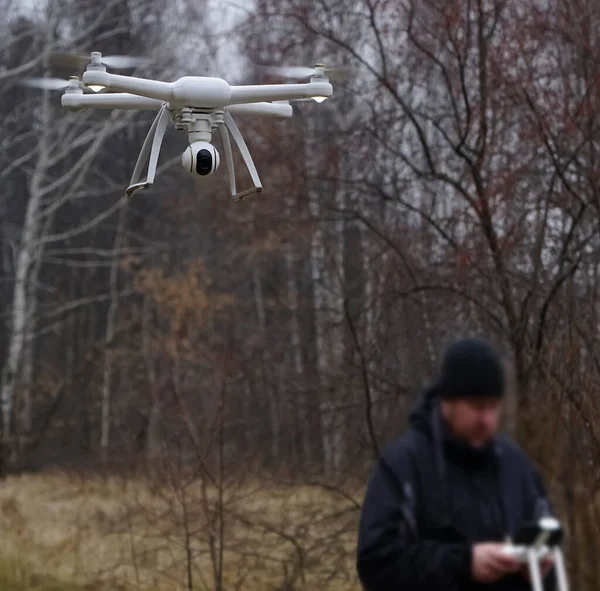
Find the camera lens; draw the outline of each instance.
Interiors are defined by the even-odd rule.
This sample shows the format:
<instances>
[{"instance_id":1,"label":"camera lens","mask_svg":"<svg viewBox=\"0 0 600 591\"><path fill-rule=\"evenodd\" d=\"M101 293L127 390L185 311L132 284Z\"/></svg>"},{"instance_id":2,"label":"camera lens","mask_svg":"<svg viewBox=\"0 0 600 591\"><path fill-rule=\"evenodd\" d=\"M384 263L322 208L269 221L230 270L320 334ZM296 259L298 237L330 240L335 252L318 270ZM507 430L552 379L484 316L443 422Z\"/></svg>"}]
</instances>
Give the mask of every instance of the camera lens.
<instances>
[{"instance_id":1,"label":"camera lens","mask_svg":"<svg viewBox=\"0 0 600 591\"><path fill-rule=\"evenodd\" d=\"M198 153L196 163L196 170L198 174L203 176L211 173L212 167L212 155L210 151L206 149L201 149Z\"/></svg>"}]
</instances>

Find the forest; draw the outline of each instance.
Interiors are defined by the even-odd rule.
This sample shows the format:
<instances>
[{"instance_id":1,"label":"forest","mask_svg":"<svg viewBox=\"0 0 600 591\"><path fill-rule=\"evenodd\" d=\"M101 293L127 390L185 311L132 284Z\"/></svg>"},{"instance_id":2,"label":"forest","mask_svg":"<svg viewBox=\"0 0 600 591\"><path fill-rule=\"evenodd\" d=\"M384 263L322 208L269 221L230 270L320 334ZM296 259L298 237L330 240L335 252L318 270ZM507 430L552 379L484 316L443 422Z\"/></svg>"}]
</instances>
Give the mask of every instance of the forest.
<instances>
[{"instance_id":1,"label":"forest","mask_svg":"<svg viewBox=\"0 0 600 591\"><path fill-rule=\"evenodd\" d=\"M565 550L572 588L595 590L600 573L600 347L600 4L595 0L121 0L0 0L0 181L0 523L0 581L5 589L359 590L355 564L357 522L368 473L385 446L404 430L414 398L435 375L443 347L460 336L485 335L501 348L511 373L504 427L538 465L566 532ZM231 84L294 82L269 70L273 65L342 68L330 100L293 102L294 117L284 121L242 115L236 116L265 190L240 203L231 199L224 166L208 179L189 175L180 164L188 138L171 126L165 136L154 186L127 199L124 194L154 115L152 111L70 110L60 107L61 90L44 90L23 84L27 78L81 76L86 60L75 66L65 55L91 53L148 57L144 65L116 72L169 81L188 75L221 76ZM240 189L251 183L239 155L235 154Z\"/></svg>"}]
</instances>

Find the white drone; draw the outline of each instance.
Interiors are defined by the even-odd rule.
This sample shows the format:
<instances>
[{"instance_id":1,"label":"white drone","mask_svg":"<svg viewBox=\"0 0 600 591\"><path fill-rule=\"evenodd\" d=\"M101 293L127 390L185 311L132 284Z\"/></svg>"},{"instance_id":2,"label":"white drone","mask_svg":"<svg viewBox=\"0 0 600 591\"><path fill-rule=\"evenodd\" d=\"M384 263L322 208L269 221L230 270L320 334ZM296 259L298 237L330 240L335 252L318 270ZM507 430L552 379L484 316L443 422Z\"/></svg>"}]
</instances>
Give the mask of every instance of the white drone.
<instances>
[{"instance_id":1,"label":"white drone","mask_svg":"<svg viewBox=\"0 0 600 591\"><path fill-rule=\"evenodd\" d=\"M211 142L213 132L218 128L224 148L231 195L234 200L243 200L250 194L262 191L262 185L250 153L232 115L270 116L280 120L291 117L293 112L289 100L313 99L319 103L333 95L333 89L322 63L313 68L288 68L287 73L296 73L299 78L311 76L309 82L301 83L233 86L220 77L184 76L173 82L167 82L108 73L105 66L126 67L128 62L109 57L103 58L101 52L92 52L81 81L77 75L52 87L65 89L61 99L62 106L74 111L87 108L142 110L158 110L140 152L126 195L131 196L136 190L148 188L153 184L160 150L167 125L171 121L176 129L187 131L189 145L182 155L182 165L190 174L211 175L219 168L220 155ZM237 192L233 159L228 131L236 142L255 187ZM111 91L103 94L84 93L84 86L96 92L105 88ZM141 173L148 161L147 179L140 180ZM50 87L51 81L43 78L41 86Z\"/></svg>"}]
</instances>

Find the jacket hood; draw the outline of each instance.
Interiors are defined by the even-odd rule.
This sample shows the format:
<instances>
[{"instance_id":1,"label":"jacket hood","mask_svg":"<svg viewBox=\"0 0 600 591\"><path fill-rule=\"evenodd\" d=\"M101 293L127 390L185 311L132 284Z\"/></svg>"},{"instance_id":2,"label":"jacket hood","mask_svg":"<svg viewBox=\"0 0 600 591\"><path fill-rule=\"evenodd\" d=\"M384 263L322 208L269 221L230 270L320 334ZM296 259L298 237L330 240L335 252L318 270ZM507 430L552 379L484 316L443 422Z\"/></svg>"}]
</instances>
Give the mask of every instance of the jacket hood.
<instances>
[{"instance_id":1,"label":"jacket hood","mask_svg":"<svg viewBox=\"0 0 600 591\"><path fill-rule=\"evenodd\" d=\"M413 405L409 415L409 424L424 433L430 437L433 435L432 430L432 416L434 408L438 400L438 390L437 386L431 386L422 391Z\"/></svg>"}]
</instances>

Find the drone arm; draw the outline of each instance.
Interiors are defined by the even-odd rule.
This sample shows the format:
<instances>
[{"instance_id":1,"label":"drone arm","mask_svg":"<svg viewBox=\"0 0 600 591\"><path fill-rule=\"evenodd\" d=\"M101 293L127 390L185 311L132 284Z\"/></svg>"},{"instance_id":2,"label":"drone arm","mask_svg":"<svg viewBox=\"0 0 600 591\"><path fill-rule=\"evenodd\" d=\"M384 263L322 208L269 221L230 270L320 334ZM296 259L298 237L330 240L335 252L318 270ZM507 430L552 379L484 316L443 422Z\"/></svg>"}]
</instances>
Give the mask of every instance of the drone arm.
<instances>
[{"instance_id":1,"label":"drone arm","mask_svg":"<svg viewBox=\"0 0 600 591\"><path fill-rule=\"evenodd\" d=\"M213 77L204 77L184 76L173 82L164 82L134 77L111 74L106 72L89 70L83 74L83 83L87 85L96 85L111 88L124 92L148 97L168 102L175 108L193 105L200 105L205 108L214 108L230 105L231 87L224 79Z\"/></svg>"},{"instance_id":2,"label":"drone arm","mask_svg":"<svg viewBox=\"0 0 600 591\"><path fill-rule=\"evenodd\" d=\"M139 96L132 94L124 93L89 94L71 93L64 93L61 98L62 107L79 109L84 108L116 109L133 110L157 110L164 104L161 100Z\"/></svg>"},{"instance_id":3,"label":"drone arm","mask_svg":"<svg viewBox=\"0 0 600 591\"><path fill-rule=\"evenodd\" d=\"M201 77L185 76L171 83L140 78L113 74L103 71L88 70L83 75L83 84L101 86L170 103L175 107L198 104L206 108L214 108L239 104L255 103L316 97L330 97L334 91L330 82L311 82L303 84L288 84L231 86L223 79L212 77Z\"/></svg>"},{"instance_id":4,"label":"drone arm","mask_svg":"<svg viewBox=\"0 0 600 591\"><path fill-rule=\"evenodd\" d=\"M333 88L331 84L327 82L312 82L304 84L255 85L243 86L231 86L231 98L229 102L230 105L241 103L253 103L265 101L292 100L297 99L317 97L330 97L333 93Z\"/></svg>"},{"instance_id":5,"label":"drone arm","mask_svg":"<svg viewBox=\"0 0 600 591\"><path fill-rule=\"evenodd\" d=\"M118 90L124 92L160 100L164 102L171 100L173 91L173 84L165 82L127 76L113 74L101 71L86 71L83 75L82 80L85 85L95 85Z\"/></svg>"},{"instance_id":6,"label":"drone arm","mask_svg":"<svg viewBox=\"0 0 600 591\"><path fill-rule=\"evenodd\" d=\"M267 102L260 102L258 103L241 104L231 105L225 108L233 115L245 115L273 117L279 119L290 118L293 114L293 109L289 103L283 103L279 104Z\"/></svg>"}]
</instances>

